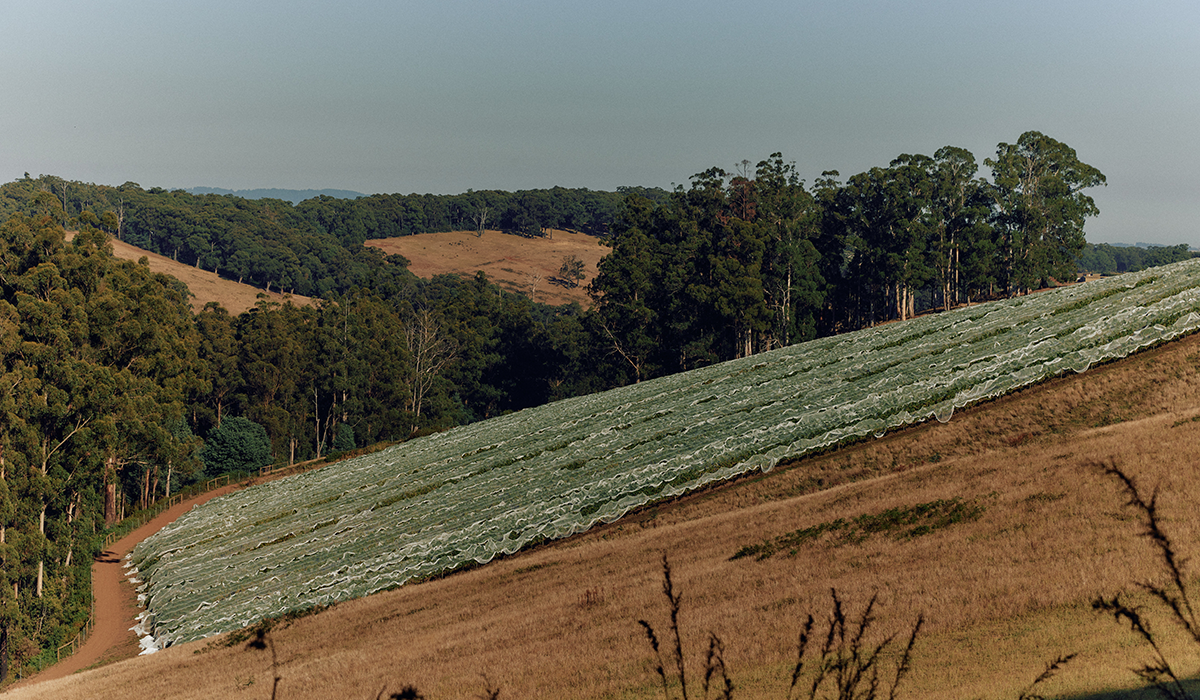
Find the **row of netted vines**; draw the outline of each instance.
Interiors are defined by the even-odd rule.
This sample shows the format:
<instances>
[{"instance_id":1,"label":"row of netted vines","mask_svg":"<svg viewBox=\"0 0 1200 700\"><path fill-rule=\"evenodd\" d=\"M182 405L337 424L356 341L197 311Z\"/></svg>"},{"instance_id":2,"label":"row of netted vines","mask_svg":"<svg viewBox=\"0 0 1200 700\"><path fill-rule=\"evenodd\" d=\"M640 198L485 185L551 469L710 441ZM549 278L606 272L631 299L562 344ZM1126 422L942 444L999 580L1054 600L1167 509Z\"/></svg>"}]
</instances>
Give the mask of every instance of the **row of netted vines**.
<instances>
[{"instance_id":1,"label":"row of netted vines","mask_svg":"<svg viewBox=\"0 0 1200 700\"><path fill-rule=\"evenodd\" d=\"M1065 372L1074 372L1200 328L1200 263L1196 261L934 315L821 340L591 396L567 400L422 438L370 455L238 492L194 510L138 547L133 558L147 584L150 623L160 643L190 640L243 626L289 610L361 596L520 549L528 543L563 537L620 517L633 508L755 470L770 470L778 461L934 417L948 421L955 410Z\"/></svg>"}]
</instances>

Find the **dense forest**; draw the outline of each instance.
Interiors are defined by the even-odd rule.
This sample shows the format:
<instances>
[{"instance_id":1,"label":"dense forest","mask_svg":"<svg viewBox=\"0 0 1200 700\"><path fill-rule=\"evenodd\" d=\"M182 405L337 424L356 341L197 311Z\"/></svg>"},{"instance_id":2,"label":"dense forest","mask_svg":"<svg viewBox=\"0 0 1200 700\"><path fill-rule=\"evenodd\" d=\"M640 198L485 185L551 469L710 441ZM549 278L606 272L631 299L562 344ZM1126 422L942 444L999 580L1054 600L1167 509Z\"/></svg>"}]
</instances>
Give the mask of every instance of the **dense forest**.
<instances>
[{"instance_id":1,"label":"dense forest","mask_svg":"<svg viewBox=\"0 0 1200 700\"><path fill-rule=\"evenodd\" d=\"M931 156L907 155L843 181L831 170L808 188L780 153L729 172L713 167L672 191L635 187L606 192L560 188L515 192L483 191L454 195L376 195L350 200L321 196L298 203L67 181L53 176L28 177L0 186L0 407L0 675L69 638L87 615L94 537L129 511L196 479L273 462L289 463L389 441L887 321L1073 281L1081 258L1128 266L1189 255L1184 247L1163 249L1137 261L1085 243L1084 220L1099 213L1085 189L1104 184L1104 176L1055 139L1029 131L1014 144L1000 143L985 180L971 152L947 146ZM494 286L484 274L417 279L402 259L362 245L367 239L441 230L481 230L485 227L531 237L567 228L602 236L610 247L589 289L592 308L544 306ZM213 304L193 314L180 283L111 256L110 236L236 280L319 298L308 308L268 302L235 317ZM66 244L64 228L79 232Z\"/></svg>"},{"instance_id":2,"label":"dense forest","mask_svg":"<svg viewBox=\"0 0 1200 700\"><path fill-rule=\"evenodd\" d=\"M1109 275L1137 271L1181 261L1196 256L1186 245L1136 247L1132 246L1115 246L1107 244L1088 244L1080 255L1078 265L1081 272Z\"/></svg>"}]
</instances>

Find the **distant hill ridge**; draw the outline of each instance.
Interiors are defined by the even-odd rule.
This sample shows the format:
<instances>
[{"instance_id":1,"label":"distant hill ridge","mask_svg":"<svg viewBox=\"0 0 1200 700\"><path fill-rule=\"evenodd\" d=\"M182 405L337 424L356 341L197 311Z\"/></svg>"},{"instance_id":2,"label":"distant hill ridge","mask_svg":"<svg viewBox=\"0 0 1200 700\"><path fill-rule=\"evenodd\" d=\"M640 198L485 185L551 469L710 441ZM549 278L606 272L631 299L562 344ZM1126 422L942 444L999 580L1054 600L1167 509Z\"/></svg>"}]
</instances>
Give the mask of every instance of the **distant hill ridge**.
<instances>
[{"instance_id":1,"label":"distant hill ridge","mask_svg":"<svg viewBox=\"0 0 1200 700\"><path fill-rule=\"evenodd\" d=\"M1122 248L1134 248L1145 249L1167 247L1171 247L1170 244L1139 242L1133 244L1124 242L1110 243L1111 247ZM1188 251L1200 251L1200 247L1188 243ZM1093 244L1097 246L1102 244Z\"/></svg>"},{"instance_id":2,"label":"distant hill ridge","mask_svg":"<svg viewBox=\"0 0 1200 700\"><path fill-rule=\"evenodd\" d=\"M367 196L366 194L354 191L334 189L326 189L318 190L312 189L298 190L273 188L236 190L208 187L194 187L185 190L194 195L213 194L224 195L229 194L246 199L260 199L269 198L289 201L293 204L322 195L333 197L339 199L354 199Z\"/></svg>"}]
</instances>

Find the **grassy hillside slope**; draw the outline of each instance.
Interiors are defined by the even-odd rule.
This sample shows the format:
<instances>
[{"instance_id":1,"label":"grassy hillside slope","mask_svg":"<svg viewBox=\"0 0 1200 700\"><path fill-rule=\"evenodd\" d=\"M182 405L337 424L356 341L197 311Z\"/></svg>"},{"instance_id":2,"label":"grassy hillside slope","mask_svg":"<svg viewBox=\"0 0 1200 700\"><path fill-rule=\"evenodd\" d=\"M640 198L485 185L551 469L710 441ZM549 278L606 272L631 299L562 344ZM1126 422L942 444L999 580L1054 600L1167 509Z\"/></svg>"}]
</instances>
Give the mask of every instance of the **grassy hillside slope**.
<instances>
[{"instance_id":1,"label":"grassy hillside slope","mask_svg":"<svg viewBox=\"0 0 1200 700\"><path fill-rule=\"evenodd\" d=\"M534 239L488 230L479 238L472 232L443 232L368 241L367 245L378 248L389 254L399 253L410 260L409 270L420 277L429 278L439 274L456 274L470 278L481 269L493 281L509 291L531 295L535 301L555 305L577 302L586 307L590 302L584 287L596 273L598 263L608 251L596 237L574 232L555 231L552 238ZM168 274L186 283L194 296L192 307L197 310L210 301L220 302L231 314L236 315L253 307L262 293L276 303L291 299L294 305L312 304L310 297L272 292L221 277L216 273L178 262L113 238L111 242L116 258L135 261L146 256L152 271ZM575 288L558 281L557 275L565 256L576 255L584 264L584 278ZM68 241L75 232L68 232Z\"/></svg>"},{"instance_id":2,"label":"grassy hillside slope","mask_svg":"<svg viewBox=\"0 0 1200 700\"><path fill-rule=\"evenodd\" d=\"M483 421L222 499L191 513L137 547L132 558L148 588L149 626L159 646L196 640L300 608L348 600L432 576L619 519L631 510L799 457L932 418L948 421L953 411L1065 372L1075 372L1200 327L1200 266L1186 263L1169 268L955 311L815 341ZM982 506L953 501L932 507L944 518Z\"/></svg>"},{"instance_id":3,"label":"grassy hillside slope","mask_svg":"<svg viewBox=\"0 0 1200 700\"><path fill-rule=\"evenodd\" d=\"M493 281L508 291L524 293L537 302L555 305L577 302L586 307L591 303L584 287L597 273L597 264L609 251L596 237L574 232L553 230L551 238L527 238L488 229L480 238L472 231L430 233L367 241L366 245L379 248L388 254L401 254L410 261L409 269L419 277L429 278L439 274L458 274L472 278L480 269ZM569 287L556 280L565 256L577 256L584 264L584 278L577 287Z\"/></svg>"},{"instance_id":4,"label":"grassy hillside slope","mask_svg":"<svg viewBox=\"0 0 1200 700\"><path fill-rule=\"evenodd\" d=\"M1081 653L1042 693L1095 692L1131 684L1130 666L1148 657L1120 627L1090 611L1089 600L1157 574L1154 561L1116 485L1100 474L1100 464L1115 460L1147 485L1162 483L1162 506L1171 534L1186 544L1197 540L1194 506L1200 500L1195 448L1200 440L1200 338L1192 336L1082 374L1066 376L956 414L947 424L929 423L795 463L626 517L616 523L462 573L348 602L271 632L279 658L280 697L373 697L414 683L428 698L468 698L480 695L484 674L510 698L656 697L657 682L638 619L647 619L665 636L667 616L660 589L660 555L668 553L684 598L681 618L687 662L696 687L708 630L721 634L739 698L784 697L800 623L808 611L825 618L832 585L858 610L872 592L880 593L879 631L897 631L923 610L928 620L905 697L1013 698L1060 653ZM223 645L220 638L188 644L67 678L12 691L8 697L269 697L273 677L270 652ZM978 517L914 537L896 531L849 538L835 531L764 559L731 557L742 548L826 523L955 497L983 509Z\"/></svg>"},{"instance_id":5,"label":"grassy hillside slope","mask_svg":"<svg viewBox=\"0 0 1200 700\"><path fill-rule=\"evenodd\" d=\"M264 295L272 301L281 303L288 300L299 306L310 304L312 300L304 295L288 295L264 290L221 277L216 273L174 261L170 258L150 252L114 238L110 238L114 256L119 259L136 262L143 257L147 258L151 271L169 275L183 282L194 296L191 302L192 309L197 312L210 302L218 302L232 315L237 315L253 307L259 301L259 295ZM71 240L75 232L67 231L66 240Z\"/></svg>"}]
</instances>

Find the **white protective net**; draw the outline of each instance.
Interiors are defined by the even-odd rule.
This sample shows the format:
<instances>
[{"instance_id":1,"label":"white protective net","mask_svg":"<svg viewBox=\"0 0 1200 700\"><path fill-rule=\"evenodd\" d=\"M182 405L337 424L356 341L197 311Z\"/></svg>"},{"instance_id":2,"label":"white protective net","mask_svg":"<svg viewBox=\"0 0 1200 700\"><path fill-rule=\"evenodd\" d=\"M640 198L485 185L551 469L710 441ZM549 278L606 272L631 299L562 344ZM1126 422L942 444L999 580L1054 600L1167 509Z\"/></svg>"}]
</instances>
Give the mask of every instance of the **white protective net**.
<instances>
[{"instance_id":1,"label":"white protective net","mask_svg":"<svg viewBox=\"0 0 1200 700\"><path fill-rule=\"evenodd\" d=\"M562 401L422 438L370 455L228 495L193 510L137 547L133 559L148 587L147 622L160 646L233 630L286 611L358 597L517 550L536 540L560 538L621 517L631 509L750 471L770 469L780 460L928 419L949 420L954 410L1066 372L1074 372L1200 328L1200 260L934 315L816 341L594 395Z\"/></svg>"}]
</instances>

